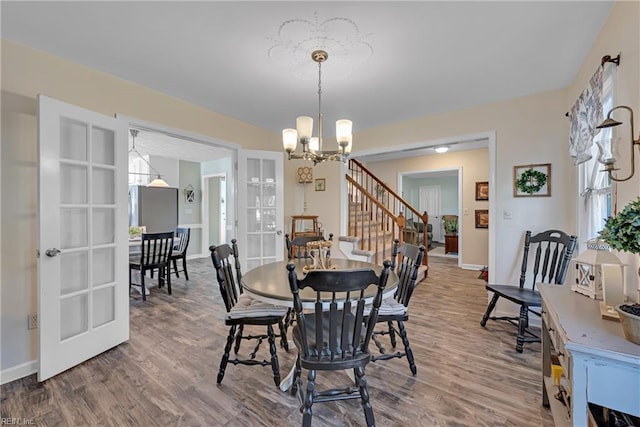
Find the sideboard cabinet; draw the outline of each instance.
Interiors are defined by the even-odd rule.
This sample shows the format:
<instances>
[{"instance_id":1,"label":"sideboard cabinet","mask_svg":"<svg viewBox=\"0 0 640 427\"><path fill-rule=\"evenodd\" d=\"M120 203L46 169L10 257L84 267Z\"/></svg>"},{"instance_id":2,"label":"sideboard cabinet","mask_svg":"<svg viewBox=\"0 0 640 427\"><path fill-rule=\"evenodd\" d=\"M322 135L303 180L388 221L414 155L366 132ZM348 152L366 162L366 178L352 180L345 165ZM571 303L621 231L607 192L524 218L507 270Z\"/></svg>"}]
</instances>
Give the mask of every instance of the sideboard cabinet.
<instances>
[{"instance_id":1,"label":"sideboard cabinet","mask_svg":"<svg viewBox=\"0 0 640 427\"><path fill-rule=\"evenodd\" d=\"M543 378L542 404L552 409L554 421L557 426L588 426L588 402L636 416L640 416L640 346L625 340L620 323L602 319L598 301L572 291L569 286L549 285L540 284L539 288L542 299L542 374ZM569 408L565 406L554 397L558 390L551 380L551 352L557 355L564 372L561 383L571 396Z\"/></svg>"}]
</instances>

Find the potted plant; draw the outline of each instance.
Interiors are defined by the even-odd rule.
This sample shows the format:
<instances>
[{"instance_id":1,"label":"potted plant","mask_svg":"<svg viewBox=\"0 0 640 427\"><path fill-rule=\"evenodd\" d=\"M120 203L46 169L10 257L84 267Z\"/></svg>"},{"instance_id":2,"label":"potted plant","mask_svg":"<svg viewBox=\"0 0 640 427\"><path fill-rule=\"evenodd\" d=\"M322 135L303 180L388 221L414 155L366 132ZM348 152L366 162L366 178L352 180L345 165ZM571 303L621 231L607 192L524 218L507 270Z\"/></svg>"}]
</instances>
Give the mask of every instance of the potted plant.
<instances>
[{"instance_id":1,"label":"potted plant","mask_svg":"<svg viewBox=\"0 0 640 427\"><path fill-rule=\"evenodd\" d=\"M457 235L459 226L457 216L453 216L445 215L447 216L443 216L444 224L445 235Z\"/></svg>"},{"instance_id":2,"label":"potted plant","mask_svg":"<svg viewBox=\"0 0 640 427\"><path fill-rule=\"evenodd\" d=\"M604 240L613 249L640 255L640 196L635 201L629 202L618 215L608 218L605 223L604 228L599 234L600 239Z\"/></svg>"},{"instance_id":3,"label":"potted plant","mask_svg":"<svg viewBox=\"0 0 640 427\"><path fill-rule=\"evenodd\" d=\"M129 236L130 240L137 240L141 238L142 231L141 227L131 226L129 228Z\"/></svg>"},{"instance_id":4,"label":"potted plant","mask_svg":"<svg viewBox=\"0 0 640 427\"><path fill-rule=\"evenodd\" d=\"M604 228L599 234L599 237L607 243L612 248L617 250L636 254L640 254L640 196L626 205L618 215L608 218L605 223ZM626 339L640 345L640 303L633 304L622 304L615 307L620 316L621 322Z\"/></svg>"}]
</instances>

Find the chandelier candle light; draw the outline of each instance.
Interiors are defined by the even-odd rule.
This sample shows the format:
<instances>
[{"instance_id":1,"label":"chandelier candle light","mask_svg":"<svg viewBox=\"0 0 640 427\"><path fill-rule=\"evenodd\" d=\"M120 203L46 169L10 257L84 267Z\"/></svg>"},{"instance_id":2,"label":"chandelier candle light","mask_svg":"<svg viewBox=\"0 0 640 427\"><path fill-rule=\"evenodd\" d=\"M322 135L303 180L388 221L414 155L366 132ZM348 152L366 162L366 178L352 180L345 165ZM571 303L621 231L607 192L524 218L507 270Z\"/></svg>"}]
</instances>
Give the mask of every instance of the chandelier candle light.
<instances>
[{"instance_id":1,"label":"chandelier candle light","mask_svg":"<svg viewBox=\"0 0 640 427\"><path fill-rule=\"evenodd\" d=\"M322 91L321 82L321 67L323 62L327 60L328 56L328 52L321 50L317 50L311 53L312 60L318 63L318 121L317 125L318 133L318 137L312 137L313 129L313 118L308 116L299 116L296 120L296 129L285 129L282 131L283 137L283 146L288 155L288 159L302 159L311 161L315 164L329 160L345 162L352 149L352 121L344 119L336 120L336 138L338 145L338 150L332 151L323 151L322 142L322 123L321 100ZM302 154L295 153L298 141L302 146Z\"/></svg>"}]
</instances>

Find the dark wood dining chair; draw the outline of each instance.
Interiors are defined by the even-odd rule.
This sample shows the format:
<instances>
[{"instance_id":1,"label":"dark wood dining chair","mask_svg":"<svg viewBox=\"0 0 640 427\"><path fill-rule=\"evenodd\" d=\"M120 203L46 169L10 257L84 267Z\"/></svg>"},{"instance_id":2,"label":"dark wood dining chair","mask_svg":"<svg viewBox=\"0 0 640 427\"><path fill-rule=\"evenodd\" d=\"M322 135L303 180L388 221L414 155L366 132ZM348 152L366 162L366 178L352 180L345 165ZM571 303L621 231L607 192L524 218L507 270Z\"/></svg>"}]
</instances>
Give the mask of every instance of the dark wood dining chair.
<instances>
[{"instance_id":1,"label":"dark wood dining chair","mask_svg":"<svg viewBox=\"0 0 640 427\"><path fill-rule=\"evenodd\" d=\"M309 242L323 240L323 237L320 235L304 236L297 236L293 239L290 239L288 234L285 235L288 260L306 258L310 258L310 255L306 245Z\"/></svg>"},{"instance_id":2,"label":"dark wood dining chair","mask_svg":"<svg viewBox=\"0 0 640 427\"><path fill-rule=\"evenodd\" d=\"M170 265L170 259L174 242L174 232L166 232L164 233L144 233L141 237L141 246L139 256L137 255L130 257L129 264L129 284L130 290L132 285L132 275L133 271L139 271L142 300L146 302L145 272L150 271L152 275L154 270L158 268L158 287L162 287L166 279L168 294L171 294L171 278L169 273Z\"/></svg>"},{"instance_id":3,"label":"dark wood dining chair","mask_svg":"<svg viewBox=\"0 0 640 427\"><path fill-rule=\"evenodd\" d=\"M307 243L324 239L323 235L303 236L297 236L291 241L288 234L285 234L285 239L288 258L289 261L296 259L303 259L312 258L307 247ZM287 332L289 327L292 325L295 320L294 316L292 316L292 310L289 309L285 318L285 332ZM333 233L329 233L329 241L333 241ZM330 249L327 255L330 256Z\"/></svg>"},{"instance_id":4,"label":"dark wood dining chair","mask_svg":"<svg viewBox=\"0 0 640 427\"><path fill-rule=\"evenodd\" d=\"M408 312L408 306L416 285L419 269L421 265L425 250L423 245L418 246L406 243L400 247L399 240L395 239L393 248L392 269L397 270L398 286L393 296L384 299L380 307L377 323L387 323L387 330L375 331L372 338L380 354L372 356L372 361L385 360L406 357L412 374L416 375L417 369L406 329L404 323L409 319ZM391 347L395 350L396 346L396 334L400 336L404 346L404 352L398 351L388 354L378 336L389 335ZM395 262L399 259L397 269ZM393 323L397 324L397 330Z\"/></svg>"},{"instance_id":5,"label":"dark wood dining chair","mask_svg":"<svg viewBox=\"0 0 640 427\"><path fill-rule=\"evenodd\" d=\"M298 351L291 392L298 395L300 402L300 409L303 414L303 426L311 426L312 416L312 404L320 402L360 398L368 427L375 425L374 415L368 392L364 369L370 360L369 344L378 314L391 263L384 260L384 268L378 276L373 269L343 270L310 270L303 279L298 279L294 262L287 265L290 286L293 296L293 305L297 321L293 331L293 339ZM355 376L355 386L317 391L315 382L317 371L335 371L353 368ZM314 309L310 312L304 310L299 291L310 287L315 293ZM364 290L370 286L378 286L366 324L364 313L365 305ZM304 367L308 372L308 380L306 388L302 388L301 371Z\"/></svg>"},{"instance_id":6,"label":"dark wood dining chair","mask_svg":"<svg viewBox=\"0 0 640 427\"><path fill-rule=\"evenodd\" d=\"M171 261L173 266L173 271L179 279L179 271L182 271L184 273L186 280L189 280L186 261L186 256L189 243L190 239L190 228L185 228L177 227L175 234L175 242L171 257ZM182 270L178 270L177 265L177 261L182 260Z\"/></svg>"},{"instance_id":7,"label":"dark wood dining chair","mask_svg":"<svg viewBox=\"0 0 640 427\"><path fill-rule=\"evenodd\" d=\"M548 230L532 236L530 231L526 231L525 236L519 285L487 284L486 289L494 294L480 323L484 328L488 320L505 320L517 326L516 351L522 353L524 343L541 341L539 336L529 330L529 312L540 317L540 312L531 309L541 307L541 300L539 292L535 288L537 283L564 284L568 267L576 245L576 236L570 236L560 230ZM519 316L490 316L497 302L502 297L520 306Z\"/></svg>"},{"instance_id":8,"label":"dark wood dining chair","mask_svg":"<svg viewBox=\"0 0 640 427\"><path fill-rule=\"evenodd\" d=\"M221 385L228 364L257 365L266 366L271 364L275 385L279 385L281 380L275 339L278 335L274 332L273 325L279 326L282 347L288 352L288 344L284 330L284 317L287 312L287 308L265 303L252 298L242 292L242 276L236 240L233 238L231 247L227 244L216 246L210 246L211 258L215 269L220 292L226 308L225 325L229 326L229 331L216 382ZM258 340L248 359L239 359L237 355L242 340ZM264 338L268 340L271 358L270 362L265 360L259 361L254 358ZM249 335L244 335L244 329L246 325L255 326L266 326L267 334ZM232 346L236 355L235 359L229 360Z\"/></svg>"}]
</instances>

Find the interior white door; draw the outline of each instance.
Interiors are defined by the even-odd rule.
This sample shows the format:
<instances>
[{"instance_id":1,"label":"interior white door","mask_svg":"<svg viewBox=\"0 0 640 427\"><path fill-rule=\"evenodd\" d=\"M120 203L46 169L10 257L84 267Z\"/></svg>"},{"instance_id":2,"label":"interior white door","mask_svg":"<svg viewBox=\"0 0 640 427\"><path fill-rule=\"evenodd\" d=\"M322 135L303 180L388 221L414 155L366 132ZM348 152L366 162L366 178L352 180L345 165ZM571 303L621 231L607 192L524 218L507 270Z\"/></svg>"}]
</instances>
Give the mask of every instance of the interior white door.
<instances>
[{"instance_id":1,"label":"interior white door","mask_svg":"<svg viewBox=\"0 0 640 427\"><path fill-rule=\"evenodd\" d=\"M122 121L39 95L38 99L39 181L38 303L39 323L39 359L38 380L42 381L128 340L129 336L127 179L127 125Z\"/></svg>"},{"instance_id":2,"label":"interior white door","mask_svg":"<svg viewBox=\"0 0 640 427\"><path fill-rule=\"evenodd\" d=\"M440 215L440 208L441 200L440 187L436 186L421 186L419 189L420 199L419 203L420 207L420 212L426 211L429 216L429 223L432 224L433 237L433 241L438 242L444 242L443 231L443 227Z\"/></svg>"},{"instance_id":3,"label":"interior white door","mask_svg":"<svg viewBox=\"0 0 640 427\"><path fill-rule=\"evenodd\" d=\"M238 240L241 265L245 271L270 262L282 261L284 256L284 237L282 232L284 225L284 209L283 154L279 152L248 150L239 150L238 167Z\"/></svg>"},{"instance_id":4,"label":"interior white door","mask_svg":"<svg viewBox=\"0 0 640 427\"><path fill-rule=\"evenodd\" d=\"M211 175L204 176L202 181L204 198L203 209L203 225L204 237L202 242L203 248L203 253L209 253L208 248L212 245L218 245L227 241L226 236L226 193L226 173Z\"/></svg>"}]
</instances>

